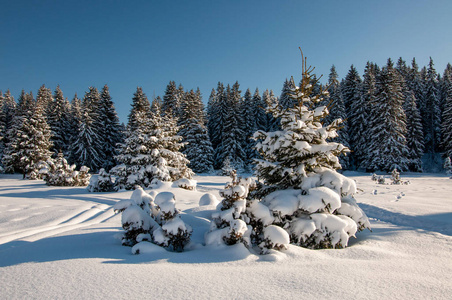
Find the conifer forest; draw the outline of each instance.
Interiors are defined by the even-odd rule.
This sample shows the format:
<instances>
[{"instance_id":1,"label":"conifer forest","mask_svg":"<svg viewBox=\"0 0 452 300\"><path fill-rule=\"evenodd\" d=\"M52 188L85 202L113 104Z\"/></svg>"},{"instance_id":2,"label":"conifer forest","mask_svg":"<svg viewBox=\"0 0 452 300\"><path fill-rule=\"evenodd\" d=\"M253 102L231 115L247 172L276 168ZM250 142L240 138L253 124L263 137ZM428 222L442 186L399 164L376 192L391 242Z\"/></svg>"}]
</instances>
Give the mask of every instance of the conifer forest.
<instances>
[{"instance_id":1,"label":"conifer forest","mask_svg":"<svg viewBox=\"0 0 452 300\"><path fill-rule=\"evenodd\" d=\"M193 173L228 172L233 169L251 173L262 153L254 134L259 131L279 131L281 122L269 113L267 107L276 105L290 110L295 104L289 94L299 84L292 78L282 83L281 91L244 89L238 82L231 84L219 83L204 100L199 89L187 89L170 80L163 95L149 99L139 86L131 98L132 102L127 124L120 124L108 85L101 88L89 87L83 96L75 94L70 101L58 85L53 91L44 85L35 93L23 91L15 98L10 90L0 91L0 150L2 171L6 173L20 173L30 179L38 178L40 162L63 157L68 163L89 168L90 172L102 172L117 176L119 188L131 189L136 183L147 188L152 178L171 181L190 177ZM338 118L344 121L333 140L348 147L351 151L339 157L342 169L391 172L395 167L400 171L423 172L440 172L445 159L452 156L452 67L449 63L443 73L436 71L432 58L427 66L419 67L414 58L409 64L401 58L394 62L390 59L382 67L368 61L362 75L353 65L342 80L333 65L327 78L310 78L314 94L326 91L319 106L326 106L329 111L326 124Z\"/></svg>"}]
</instances>

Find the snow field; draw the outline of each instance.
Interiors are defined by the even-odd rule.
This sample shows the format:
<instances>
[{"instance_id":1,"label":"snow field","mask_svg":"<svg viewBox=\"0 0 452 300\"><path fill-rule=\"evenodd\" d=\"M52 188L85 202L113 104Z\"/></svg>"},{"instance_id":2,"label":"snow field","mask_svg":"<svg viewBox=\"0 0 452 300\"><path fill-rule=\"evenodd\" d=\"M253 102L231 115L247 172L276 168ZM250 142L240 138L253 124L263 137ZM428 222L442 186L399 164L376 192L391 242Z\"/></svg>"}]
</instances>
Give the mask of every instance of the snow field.
<instances>
[{"instance_id":1,"label":"snow field","mask_svg":"<svg viewBox=\"0 0 452 300\"><path fill-rule=\"evenodd\" d=\"M181 219L193 228L192 243L184 253L174 253L152 244L139 255L131 255L131 248L121 246L115 235L122 232L120 215L114 215L111 207L121 199L130 199L132 192L106 193L88 193L82 188L46 187L42 181L22 181L19 176L0 175L0 299L44 298L49 299L123 299L141 297L157 299L273 299L278 298L335 299L448 299L452 293L452 194L452 180L442 175L402 175L402 179L411 181L411 185L380 185L370 180L370 174L346 173L348 177L356 180L359 191L356 197L361 207L371 219L373 232L366 231L357 233L357 239L350 239L348 248L340 250L309 250L290 245L287 250L263 256L255 255L241 245L227 246L203 246L204 236L210 225L209 220L215 205L198 205L203 194L210 193L220 199L218 192L230 178L213 176L197 176L198 185L195 191L189 191L164 184L156 191L170 191L175 195L176 207L182 211Z\"/></svg>"}]
</instances>

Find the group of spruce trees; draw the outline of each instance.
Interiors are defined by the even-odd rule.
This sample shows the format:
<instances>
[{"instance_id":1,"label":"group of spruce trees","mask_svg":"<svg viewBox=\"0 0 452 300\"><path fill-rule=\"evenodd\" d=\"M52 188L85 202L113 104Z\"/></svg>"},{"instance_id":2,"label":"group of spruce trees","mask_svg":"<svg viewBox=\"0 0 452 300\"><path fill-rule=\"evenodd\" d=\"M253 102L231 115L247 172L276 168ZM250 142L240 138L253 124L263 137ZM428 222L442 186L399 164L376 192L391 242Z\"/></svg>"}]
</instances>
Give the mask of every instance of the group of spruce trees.
<instances>
[{"instance_id":1,"label":"group of spruce trees","mask_svg":"<svg viewBox=\"0 0 452 300\"><path fill-rule=\"evenodd\" d=\"M157 97L150 102L140 87L136 90L126 127L119 122L107 84L100 92L91 86L81 101L76 95L70 103L58 86L53 93L43 85L34 98L32 93L21 92L17 104L9 91L0 94L0 152L4 171L27 174L34 164L60 152L72 163L86 166L95 172L103 168L107 170L122 163L138 165L144 153L156 144L155 139L146 140L151 135L161 139L159 148L184 153L192 170L198 173L209 172L215 169L240 169L248 171L252 169L255 160L259 155L251 138L256 130L273 131L279 130L280 122L265 111L267 107L278 103L285 108L292 108L294 104L288 93L295 87L293 81L285 80L280 97L267 90L261 95L257 88L253 94L248 88L243 96L238 82L230 86L219 82L217 88L212 90L205 111L200 89L187 91L172 80L167 86L163 98ZM448 64L442 76L437 73L431 59L428 66L419 70L414 58L410 67L400 58L395 67L391 59L382 69L373 63L367 63L362 79L354 66L341 82L333 65L326 85L322 87L317 78L312 78L313 91L328 90L329 94L321 105L327 105L330 112L327 122L339 118L345 121L336 141L348 146L353 152L346 157L341 157L342 168L390 171L394 168L404 171L422 171L421 157L443 152L445 157L452 157L452 66ZM180 165L185 164L179 156L174 164L168 156L165 162L169 175Z\"/></svg>"}]
</instances>

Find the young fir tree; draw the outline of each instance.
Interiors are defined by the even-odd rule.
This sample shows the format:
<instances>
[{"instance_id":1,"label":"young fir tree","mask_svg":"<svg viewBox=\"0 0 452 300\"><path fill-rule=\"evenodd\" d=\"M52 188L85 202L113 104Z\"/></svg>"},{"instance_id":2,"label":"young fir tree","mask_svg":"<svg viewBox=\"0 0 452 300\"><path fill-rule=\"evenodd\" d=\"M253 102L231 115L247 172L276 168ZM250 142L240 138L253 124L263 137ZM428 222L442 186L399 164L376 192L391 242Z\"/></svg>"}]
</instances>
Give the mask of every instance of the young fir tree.
<instances>
[{"instance_id":1,"label":"young fir tree","mask_svg":"<svg viewBox=\"0 0 452 300\"><path fill-rule=\"evenodd\" d=\"M376 92L374 101L371 105L372 112L374 116L370 125L368 135L371 140L366 165L368 169L375 170L380 170L389 172L396 168L401 171L408 171L408 150L406 144L406 117L402 106L404 99L402 92L401 85L400 76L394 68L391 60L389 59L387 64L382 70L377 77L377 81Z\"/></svg>"},{"instance_id":2,"label":"young fir tree","mask_svg":"<svg viewBox=\"0 0 452 300\"><path fill-rule=\"evenodd\" d=\"M420 107L421 114L423 123L425 152L430 154L438 152L441 139L441 116L437 74L434 68L433 60L430 58L429 66L426 72L425 78L424 101Z\"/></svg>"},{"instance_id":3,"label":"young fir tree","mask_svg":"<svg viewBox=\"0 0 452 300\"><path fill-rule=\"evenodd\" d=\"M173 181L183 178L191 178L193 173L186 165L190 162L179 151L183 145L180 142L182 138L176 135L179 129L175 120L170 116L161 116L160 110L155 113L150 112L150 106L146 96L139 87L134 95L125 142L119 146L119 153L115 158L122 164L112 168L111 173L117 176L116 185L118 189L124 188L131 189L138 185L144 187L148 187L154 179L165 181Z\"/></svg>"},{"instance_id":4,"label":"young fir tree","mask_svg":"<svg viewBox=\"0 0 452 300\"><path fill-rule=\"evenodd\" d=\"M324 128L322 121L329 113L324 105L311 110L322 98L325 93L321 91L318 95L312 97L311 69L306 68L306 63L303 59L302 83L291 91L291 96L297 103L294 108L285 109L278 105L272 105L268 109L275 117L281 119L281 130L272 132L257 131L255 137L258 141L257 148L263 158L257 162L256 174L261 183L254 194L258 199L251 202L247 211L252 223L263 225L254 227L256 240L265 241L266 229L271 225L276 225L286 230L290 237L291 243L310 248L341 248L347 246L349 237L354 235L356 231L370 226L369 221L352 196L356 191L355 183L335 171L340 165L337 156L348 151L346 147L338 143L326 141L337 136L336 130L341 126L341 120L336 120Z\"/></svg>"},{"instance_id":5,"label":"young fir tree","mask_svg":"<svg viewBox=\"0 0 452 300\"><path fill-rule=\"evenodd\" d=\"M443 92L443 105L444 109L442 115L442 133L443 137L442 142L442 146L446 157L452 157L452 65L448 64L444 73L442 86Z\"/></svg>"},{"instance_id":6,"label":"young fir tree","mask_svg":"<svg viewBox=\"0 0 452 300\"><path fill-rule=\"evenodd\" d=\"M52 145L51 139L51 132L44 115L44 108L41 103L35 103L31 94L27 95L23 94L20 103L20 107L21 115L18 115L15 119L13 127L10 130L10 139L5 150L3 161L6 171L16 171L22 173L24 178L33 179L39 179L39 171L35 169L41 161L47 161L51 155L50 149Z\"/></svg>"},{"instance_id":7,"label":"young fir tree","mask_svg":"<svg viewBox=\"0 0 452 300\"><path fill-rule=\"evenodd\" d=\"M213 149L209 139L207 129L204 125L204 109L202 99L192 89L190 92L185 93L185 96L182 101L180 109L181 114L180 123L181 129L178 134L183 137L183 142L185 145L182 151L190 162L189 166L195 173L203 173L213 171Z\"/></svg>"}]
</instances>

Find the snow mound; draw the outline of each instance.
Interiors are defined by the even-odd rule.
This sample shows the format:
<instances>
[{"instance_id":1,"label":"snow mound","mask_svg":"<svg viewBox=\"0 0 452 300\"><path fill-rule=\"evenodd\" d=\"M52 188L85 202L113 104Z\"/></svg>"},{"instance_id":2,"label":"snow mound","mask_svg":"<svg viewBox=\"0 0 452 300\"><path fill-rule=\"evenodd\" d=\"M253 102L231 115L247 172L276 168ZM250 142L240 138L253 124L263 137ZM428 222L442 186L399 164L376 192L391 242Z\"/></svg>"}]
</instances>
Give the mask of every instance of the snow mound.
<instances>
[{"instance_id":1,"label":"snow mound","mask_svg":"<svg viewBox=\"0 0 452 300\"><path fill-rule=\"evenodd\" d=\"M199 202L199 206L207 206L211 205L215 206L219 204L219 201L216 196L210 193L206 193L200 198Z\"/></svg>"}]
</instances>

